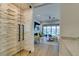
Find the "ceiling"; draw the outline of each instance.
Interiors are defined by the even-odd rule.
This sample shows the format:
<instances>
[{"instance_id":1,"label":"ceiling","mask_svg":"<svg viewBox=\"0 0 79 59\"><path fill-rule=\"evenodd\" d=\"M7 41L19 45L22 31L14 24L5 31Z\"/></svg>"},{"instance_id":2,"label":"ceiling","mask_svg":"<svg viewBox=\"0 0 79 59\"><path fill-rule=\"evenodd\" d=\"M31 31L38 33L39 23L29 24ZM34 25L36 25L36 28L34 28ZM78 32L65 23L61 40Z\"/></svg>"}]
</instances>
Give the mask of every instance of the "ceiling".
<instances>
[{"instance_id":1,"label":"ceiling","mask_svg":"<svg viewBox=\"0 0 79 59\"><path fill-rule=\"evenodd\" d=\"M48 3L32 3L32 5L31 3L32 7L36 8L39 7L43 6L44 5Z\"/></svg>"},{"instance_id":2,"label":"ceiling","mask_svg":"<svg viewBox=\"0 0 79 59\"><path fill-rule=\"evenodd\" d=\"M41 3L37 4L33 4L34 7L33 12L34 19L44 22L42 21L46 22L45 21L47 22L52 20L56 21L54 20L59 20L60 18L60 5L55 3L50 4L52 3L48 4L50 3L45 3L39 4Z\"/></svg>"}]
</instances>

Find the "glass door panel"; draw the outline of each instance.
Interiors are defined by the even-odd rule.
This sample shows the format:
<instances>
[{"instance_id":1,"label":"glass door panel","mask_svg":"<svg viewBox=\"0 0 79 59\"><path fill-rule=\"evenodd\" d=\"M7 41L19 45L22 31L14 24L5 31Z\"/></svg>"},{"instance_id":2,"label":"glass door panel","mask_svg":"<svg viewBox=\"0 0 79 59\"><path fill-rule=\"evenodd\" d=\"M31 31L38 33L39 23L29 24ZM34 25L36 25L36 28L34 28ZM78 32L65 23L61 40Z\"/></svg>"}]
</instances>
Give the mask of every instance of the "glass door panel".
<instances>
[{"instance_id":1,"label":"glass door panel","mask_svg":"<svg viewBox=\"0 0 79 59\"><path fill-rule=\"evenodd\" d=\"M43 34L46 35L58 36L60 33L60 29L59 25L57 26L58 25L54 26L44 26L43 29Z\"/></svg>"},{"instance_id":2,"label":"glass door panel","mask_svg":"<svg viewBox=\"0 0 79 59\"><path fill-rule=\"evenodd\" d=\"M46 35L47 33L46 28L48 27L44 26L43 29L43 34Z\"/></svg>"},{"instance_id":3,"label":"glass door panel","mask_svg":"<svg viewBox=\"0 0 79 59\"><path fill-rule=\"evenodd\" d=\"M57 33L58 37L60 33L60 28L61 27L57 26Z\"/></svg>"},{"instance_id":4,"label":"glass door panel","mask_svg":"<svg viewBox=\"0 0 79 59\"><path fill-rule=\"evenodd\" d=\"M56 34L56 26L52 26L52 36L55 36Z\"/></svg>"},{"instance_id":5,"label":"glass door panel","mask_svg":"<svg viewBox=\"0 0 79 59\"><path fill-rule=\"evenodd\" d=\"M47 26L47 35L51 35L51 26Z\"/></svg>"}]
</instances>

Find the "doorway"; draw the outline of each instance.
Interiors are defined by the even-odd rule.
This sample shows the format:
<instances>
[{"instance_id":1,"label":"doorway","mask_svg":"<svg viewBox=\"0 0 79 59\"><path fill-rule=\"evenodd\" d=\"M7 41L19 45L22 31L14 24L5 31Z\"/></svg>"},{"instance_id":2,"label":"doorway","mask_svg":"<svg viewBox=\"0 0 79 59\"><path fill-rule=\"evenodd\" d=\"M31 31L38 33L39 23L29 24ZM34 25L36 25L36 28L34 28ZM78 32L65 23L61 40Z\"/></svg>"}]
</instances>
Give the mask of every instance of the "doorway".
<instances>
[{"instance_id":1,"label":"doorway","mask_svg":"<svg viewBox=\"0 0 79 59\"><path fill-rule=\"evenodd\" d=\"M60 32L60 26L58 25L51 25L53 26L46 25L48 26L43 26L43 35L48 35L55 36L59 36Z\"/></svg>"}]
</instances>

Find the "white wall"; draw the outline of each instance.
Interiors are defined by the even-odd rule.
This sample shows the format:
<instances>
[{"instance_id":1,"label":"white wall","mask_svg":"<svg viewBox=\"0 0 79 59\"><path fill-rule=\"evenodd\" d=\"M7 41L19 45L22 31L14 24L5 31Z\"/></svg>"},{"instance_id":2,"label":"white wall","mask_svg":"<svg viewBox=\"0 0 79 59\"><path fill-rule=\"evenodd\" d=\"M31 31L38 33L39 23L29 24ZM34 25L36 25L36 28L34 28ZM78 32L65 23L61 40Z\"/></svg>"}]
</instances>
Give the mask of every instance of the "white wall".
<instances>
[{"instance_id":1,"label":"white wall","mask_svg":"<svg viewBox=\"0 0 79 59\"><path fill-rule=\"evenodd\" d=\"M25 30L24 28L25 32L25 41L24 42L26 51L27 50L31 50L33 53L34 49L34 34L33 33L34 29L32 28L34 28L33 23L33 17L32 12L33 14L32 9L26 9L28 10L24 11L24 15L25 19L24 17L25 21L25 25L24 23L25 27Z\"/></svg>"},{"instance_id":2,"label":"white wall","mask_svg":"<svg viewBox=\"0 0 79 59\"><path fill-rule=\"evenodd\" d=\"M50 21L52 22L49 21L47 22L43 22L40 24L45 25L49 25L56 24L60 24L60 21Z\"/></svg>"},{"instance_id":3,"label":"white wall","mask_svg":"<svg viewBox=\"0 0 79 59\"><path fill-rule=\"evenodd\" d=\"M60 23L61 21L60 25L61 29L60 27L61 32L61 36L70 37L79 37L79 4L61 4L61 18Z\"/></svg>"}]
</instances>

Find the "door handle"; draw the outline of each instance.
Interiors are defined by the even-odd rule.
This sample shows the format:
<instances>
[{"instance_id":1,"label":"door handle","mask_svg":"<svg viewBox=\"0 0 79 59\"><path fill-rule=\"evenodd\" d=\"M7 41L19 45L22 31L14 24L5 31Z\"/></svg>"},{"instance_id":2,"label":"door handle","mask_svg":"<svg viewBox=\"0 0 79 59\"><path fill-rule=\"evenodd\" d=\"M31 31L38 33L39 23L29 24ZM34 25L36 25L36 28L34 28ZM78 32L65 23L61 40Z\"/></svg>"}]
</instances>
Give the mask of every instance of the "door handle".
<instances>
[{"instance_id":1,"label":"door handle","mask_svg":"<svg viewBox=\"0 0 79 59\"><path fill-rule=\"evenodd\" d=\"M22 23L22 40L24 40L24 25Z\"/></svg>"},{"instance_id":2,"label":"door handle","mask_svg":"<svg viewBox=\"0 0 79 59\"><path fill-rule=\"evenodd\" d=\"M18 30L19 28L18 35L19 35L18 38L19 38L18 41L20 41L20 30L21 32L20 28L20 24L18 24Z\"/></svg>"}]
</instances>

